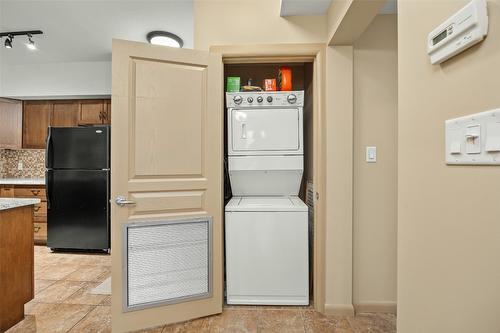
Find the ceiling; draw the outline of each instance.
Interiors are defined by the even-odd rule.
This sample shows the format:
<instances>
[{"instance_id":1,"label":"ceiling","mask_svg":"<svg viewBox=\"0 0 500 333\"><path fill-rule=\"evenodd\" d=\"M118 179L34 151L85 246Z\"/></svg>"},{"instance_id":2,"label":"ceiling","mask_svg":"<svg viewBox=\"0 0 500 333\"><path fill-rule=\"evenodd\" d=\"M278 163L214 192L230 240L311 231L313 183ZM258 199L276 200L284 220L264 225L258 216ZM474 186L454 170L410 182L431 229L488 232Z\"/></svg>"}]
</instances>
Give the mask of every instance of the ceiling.
<instances>
[{"instance_id":1,"label":"ceiling","mask_svg":"<svg viewBox=\"0 0 500 333\"><path fill-rule=\"evenodd\" d=\"M137 0L133 1L119 0L107 0L103 1L89 0L61 0L57 1L45 0L0 0L0 31L41 30L45 33L33 37L39 50L31 51L25 48L26 38L21 36L14 38L13 49L6 49L0 46L0 55L3 65L12 65L65 62L110 61L112 38L146 42L145 35L151 30L165 30L179 35L184 41L184 48L193 48L193 0Z\"/></svg>"},{"instance_id":2,"label":"ceiling","mask_svg":"<svg viewBox=\"0 0 500 333\"><path fill-rule=\"evenodd\" d=\"M316 15L322 15L326 14L331 3L337 0L281 0L280 16ZM381 8L380 14L397 14L397 0L387 0L387 3Z\"/></svg>"},{"instance_id":3,"label":"ceiling","mask_svg":"<svg viewBox=\"0 0 500 333\"><path fill-rule=\"evenodd\" d=\"M397 14L397 0L388 0L382 8L381 7L380 14Z\"/></svg>"},{"instance_id":4,"label":"ceiling","mask_svg":"<svg viewBox=\"0 0 500 333\"><path fill-rule=\"evenodd\" d=\"M332 0L281 0L281 5L280 16L286 16L309 15L321 15L325 14L329 7Z\"/></svg>"}]
</instances>

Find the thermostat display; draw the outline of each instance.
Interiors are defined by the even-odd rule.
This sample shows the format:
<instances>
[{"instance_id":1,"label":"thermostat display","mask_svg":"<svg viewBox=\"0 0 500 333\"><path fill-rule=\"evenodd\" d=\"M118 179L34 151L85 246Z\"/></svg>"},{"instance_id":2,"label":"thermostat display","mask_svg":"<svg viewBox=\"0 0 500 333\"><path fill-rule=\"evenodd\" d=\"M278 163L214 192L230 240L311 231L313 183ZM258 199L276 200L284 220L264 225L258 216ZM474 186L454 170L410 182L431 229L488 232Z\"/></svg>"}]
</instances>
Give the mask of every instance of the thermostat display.
<instances>
[{"instance_id":1,"label":"thermostat display","mask_svg":"<svg viewBox=\"0 0 500 333\"><path fill-rule=\"evenodd\" d=\"M433 30L428 36L428 52L432 64L439 64L479 42L483 40L487 34L488 28L488 24L487 5L486 0L472 0L471 2Z\"/></svg>"}]
</instances>

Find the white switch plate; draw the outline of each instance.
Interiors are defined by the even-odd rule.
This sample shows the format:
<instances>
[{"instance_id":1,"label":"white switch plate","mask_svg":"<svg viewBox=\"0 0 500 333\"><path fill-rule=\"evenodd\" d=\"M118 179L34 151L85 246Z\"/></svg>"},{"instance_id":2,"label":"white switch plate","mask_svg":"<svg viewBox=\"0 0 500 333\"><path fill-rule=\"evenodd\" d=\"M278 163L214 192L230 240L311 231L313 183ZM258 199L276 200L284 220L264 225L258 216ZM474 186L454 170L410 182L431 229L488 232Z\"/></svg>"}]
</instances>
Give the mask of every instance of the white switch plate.
<instances>
[{"instance_id":1,"label":"white switch plate","mask_svg":"<svg viewBox=\"0 0 500 333\"><path fill-rule=\"evenodd\" d=\"M22 171L23 169L23 164L20 160L18 163L17 169L19 170L17 171Z\"/></svg>"},{"instance_id":2,"label":"white switch plate","mask_svg":"<svg viewBox=\"0 0 500 333\"><path fill-rule=\"evenodd\" d=\"M445 123L445 158L447 164L478 165L500 165L500 108L492 110L458 118L447 120Z\"/></svg>"},{"instance_id":3,"label":"white switch plate","mask_svg":"<svg viewBox=\"0 0 500 333\"><path fill-rule=\"evenodd\" d=\"M366 149L366 162L371 163L375 163L377 159L377 148L374 146L367 146Z\"/></svg>"}]
</instances>

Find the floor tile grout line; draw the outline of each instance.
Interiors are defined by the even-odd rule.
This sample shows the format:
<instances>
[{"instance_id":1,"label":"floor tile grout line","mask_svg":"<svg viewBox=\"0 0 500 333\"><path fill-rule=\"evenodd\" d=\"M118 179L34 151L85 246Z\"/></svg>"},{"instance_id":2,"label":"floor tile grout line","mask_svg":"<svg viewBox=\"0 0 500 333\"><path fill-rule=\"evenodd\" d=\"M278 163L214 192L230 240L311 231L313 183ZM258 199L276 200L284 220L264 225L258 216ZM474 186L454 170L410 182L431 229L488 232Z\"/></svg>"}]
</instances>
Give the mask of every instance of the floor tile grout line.
<instances>
[{"instance_id":1,"label":"floor tile grout line","mask_svg":"<svg viewBox=\"0 0 500 333\"><path fill-rule=\"evenodd\" d=\"M88 312L79 320L69 329L65 332L67 333L69 332L74 328L90 314L96 307L94 305L90 310L89 312Z\"/></svg>"}]
</instances>

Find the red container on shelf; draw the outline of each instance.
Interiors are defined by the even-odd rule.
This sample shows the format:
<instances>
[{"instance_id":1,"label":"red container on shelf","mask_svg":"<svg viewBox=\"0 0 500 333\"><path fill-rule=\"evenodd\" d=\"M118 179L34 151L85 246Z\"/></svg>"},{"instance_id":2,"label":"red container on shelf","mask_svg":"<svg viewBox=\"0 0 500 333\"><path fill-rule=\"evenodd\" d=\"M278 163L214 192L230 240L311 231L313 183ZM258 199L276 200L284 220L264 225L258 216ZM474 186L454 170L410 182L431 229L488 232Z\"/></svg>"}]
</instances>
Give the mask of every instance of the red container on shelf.
<instances>
[{"instance_id":1,"label":"red container on shelf","mask_svg":"<svg viewBox=\"0 0 500 333\"><path fill-rule=\"evenodd\" d=\"M291 91L292 89L292 71L290 67L286 66L280 66L279 69L279 78L280 84L279 84L281 92L282 91Z\"/></svg>"},{"instance_id":2,"label":"red container on shelf","mask_svg":"<svg viewBox=\"0 0 500 333\"><path fill-rule=\"evenodd\" d=\"M264 89L264 91L276 91L276 79L264 79L263 85Z\"/></svg>"}]
</instances>

